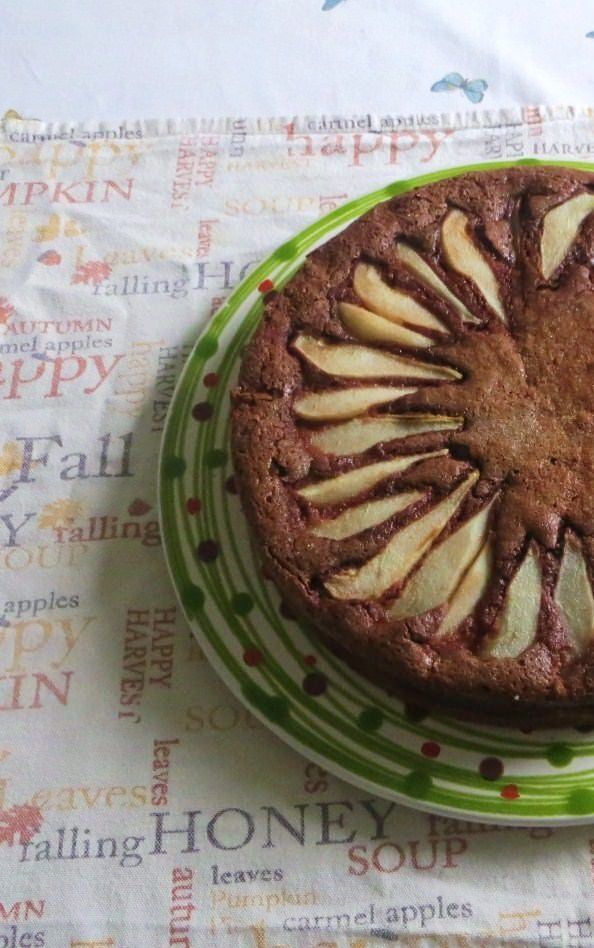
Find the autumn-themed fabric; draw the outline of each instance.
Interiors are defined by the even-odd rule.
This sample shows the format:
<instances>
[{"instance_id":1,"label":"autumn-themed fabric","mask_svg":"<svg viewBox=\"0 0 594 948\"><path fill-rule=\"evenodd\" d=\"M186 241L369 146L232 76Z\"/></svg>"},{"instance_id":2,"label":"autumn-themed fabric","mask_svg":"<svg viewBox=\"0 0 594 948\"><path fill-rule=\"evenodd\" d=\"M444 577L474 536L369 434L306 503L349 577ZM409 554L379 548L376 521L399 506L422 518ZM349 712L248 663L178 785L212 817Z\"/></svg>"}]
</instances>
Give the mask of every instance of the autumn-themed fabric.
<instances>
[{"instance_id":1,"label":"autumn-themed fabric","mask_svg":"<svg viewBox=\"0 0 594 948\"><path fill-rule=\"evenodd\" d=\"M302 118L72 125L6 119L0 140L0 593L0 946L63 948L163 948L168 945L256 948L365 948L396 940L403 945L592 945L590 843L587 829L536 827L515 830L411 810L344 782L288 747L237 701L215 675L189 630L168 576L161 546L156 478L160 444L176 381L197 337L229 295L262 259L314 221L359 196L407 177L471 163L533 159L588 161L592 112L531 107L514 113L441 114L443 108L470 108L468 93L484 92L469 81L446 94L436 93L433 114ZM522 806L522 789L511 760L491 751L481 756L475 780L496 785L501 799ZM421 795L443 745L413 720L425 765L410 781ZM214 443L204 452L211 472L233 491L226 449ZM319 673L306 652L303 675L312 700L325 700ZM194 491L185 498L192 518L210 517L211 497ZM399 331L371 306L364 333ZM342 5L317 2L316 18L326 23L341 15ZM189 404L207 404L219 381L209 370L202 383L206 393ZM302 338L303 358L327 359L328 351ZM220 563L221 550L210 545L196 551L201 563ZM370 742L378 723L372 708L360 723ZM566 745L551 752L551 770L567 763ZM228 607L237 616L250 611L250 601L238 597ZM304 416L325 406L305 399L299 407ZM208 426L209 407L200 407L193 422ZM361 315L351 308L342 318L360 328ZM363 403L344 405L343 426ZM258 667L257 646L245 658L246 667ZM187 600L200 609L200 595L190 588ZM325 529L349 531L345 521Z\"/></svg>"}]
</instances>

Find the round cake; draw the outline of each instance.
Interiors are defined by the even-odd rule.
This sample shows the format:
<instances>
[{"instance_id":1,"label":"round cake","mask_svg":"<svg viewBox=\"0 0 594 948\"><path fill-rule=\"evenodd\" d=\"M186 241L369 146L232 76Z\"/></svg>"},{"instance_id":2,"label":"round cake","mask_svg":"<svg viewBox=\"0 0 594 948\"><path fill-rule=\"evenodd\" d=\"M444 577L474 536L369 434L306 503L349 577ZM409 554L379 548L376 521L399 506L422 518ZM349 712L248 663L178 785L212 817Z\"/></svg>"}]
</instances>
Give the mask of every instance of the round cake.
<instances>
[{"instance_id":1,"label":"round cake","mask_svg":"<svg viewBox=\"0 0 594 948\"><path fill-rule=\"evenodd\" d=\"M363 675L406 700L468 718L518 726L594 724L594 272L594 175L566 169L526 167L459 175L410 191L381 204L313 253L284 289L267 297L263 319L246 350L233 400L232 441L242 503L264 566L294 614L311 625L327 646Z\"/></svg>"}]
</instances>

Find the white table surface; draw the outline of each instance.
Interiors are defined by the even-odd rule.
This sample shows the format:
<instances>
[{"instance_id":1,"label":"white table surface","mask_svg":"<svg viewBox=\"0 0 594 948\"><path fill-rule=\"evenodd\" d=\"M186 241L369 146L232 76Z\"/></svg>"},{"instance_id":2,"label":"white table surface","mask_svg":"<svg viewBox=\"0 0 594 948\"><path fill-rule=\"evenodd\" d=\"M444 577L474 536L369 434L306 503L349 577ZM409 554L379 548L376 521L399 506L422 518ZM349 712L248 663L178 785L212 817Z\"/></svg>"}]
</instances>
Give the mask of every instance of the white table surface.
<instances>
[{"instance_id":1,"label":"white table surface","mask_svg":"<svg viewBox=\"0 0 594 948\"><path fill-rule=\"evenodd\" d=\"M228 115L265 116L310 113L388 111L393 114L436 108L436 96L429 87L443 75L457 70L466 78L483 78L489 83L483 106L494 107L531 103L584 105L592 101L594 88L594 40L585 37L594 27L594 8L584 0L498 0L498 4L455 0L339 0L334 9L322 11L323 0L125 0L59 0L49 5L41 0L0 0L1 110L13 108L24 116L50 120L161 118Z\"/></svg>"}]
</instances>

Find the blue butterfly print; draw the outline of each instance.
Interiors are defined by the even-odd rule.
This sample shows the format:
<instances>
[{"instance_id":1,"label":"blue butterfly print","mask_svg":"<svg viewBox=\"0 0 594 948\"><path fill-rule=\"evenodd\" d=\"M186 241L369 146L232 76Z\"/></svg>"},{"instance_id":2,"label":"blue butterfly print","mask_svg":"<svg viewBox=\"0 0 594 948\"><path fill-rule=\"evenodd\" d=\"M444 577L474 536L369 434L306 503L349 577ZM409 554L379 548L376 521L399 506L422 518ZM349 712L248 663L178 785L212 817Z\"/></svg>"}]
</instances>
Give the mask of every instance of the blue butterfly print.
<instances>
[{"instance_id":1,"label":"blue butterfly print","mask_svg":"<svg viewBox=\"0 0 594 948\"><path fill-rule=\"evenodd\" d=\"M594 31L591 31L585 34L586 38L594 38Z\"/></svg>"},{"instance_id":2,"label":"blue butterfly print","mask_svg":"<svg viewBox=\"0 0 594 948\"><path fill-rule=\"evenodd\" d=\"M344 0L325 0L324 5L323 3L322 11L329 11L333 9L340 4Z\"/></svg>"},{"instance_id":3,"label":"blue butterfly print","mask_svg":"<svg viewBox=\"0 0 594 948\"><path fill-rule=\"evenodd\" d=\"M487 81L481 79L469 80L463 78L461 74L457 73L450 73L431 86L431 92L450 92L455 90L459 90L463 92L470 102L475 103L481 102L488 87Z\"/></svg>"}]
</instances>

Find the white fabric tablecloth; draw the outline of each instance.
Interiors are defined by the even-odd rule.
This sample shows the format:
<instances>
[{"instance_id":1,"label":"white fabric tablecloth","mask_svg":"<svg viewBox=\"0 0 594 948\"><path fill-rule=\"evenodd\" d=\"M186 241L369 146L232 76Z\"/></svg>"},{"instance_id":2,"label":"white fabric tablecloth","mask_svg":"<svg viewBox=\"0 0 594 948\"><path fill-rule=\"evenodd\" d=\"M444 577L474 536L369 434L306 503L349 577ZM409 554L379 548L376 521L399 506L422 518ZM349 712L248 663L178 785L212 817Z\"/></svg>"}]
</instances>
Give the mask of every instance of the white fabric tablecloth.
<instances>
[{"instance_id":1,"label":"white fabric tablecloth","mask_svg":"<svg viewBox=\"0 0 594 948\"><path fill-rule=\"evenodd\" d=\"M229 695L191 638L166 575L156 522L156 464L164 409L190 344L246 268L332 206L393 180L454 163L534 155L545 140L557 158L594 151L590 109L594 71L594 12L586 3L397 3L393 0L301 0L115 3L64 2L49 6L30 0L1 6L2 112L12 108L33 121L6 120L0 143L0 948L165 948L169 945L235 948L369 948L392 941L408 946L521 946L584 948L594 945L592 870L594 829L508 830L424 815L376 800L387 816L381 833L362 803L367 797L286 748ZM302 805L308 817L303 846L276 819L274 845L267 845L266 814L273 808L288 821ZM450 139L444 131L460 125L481 93L479 125L516 123ZM303 159L285 121L267 122L268 115L317 115L301 122ZM236 848L233 819L240 812L255 832ZM342 147L324 151L325 125L334 116ZM332 842L322 822L344 817L344 842ZM178 116L236 116L229 122L175 122ZM451 73L461 73L450 92L430 88ZM546 100L576 106L556 112L534 106ZM187 837L188 811L198 811L195 837ZM377 121L393 131L373 136Z\"/></svg>"},{"instance_id":2,"label":"white fabric tablecloth","mask_svg":"<svg viewBox=\"0 0 594 948\"><path fill-rule=\"evenodd\" d=\"M444 75L455 71L470 79L482 78L489 83L484 105L502 107L543 102L585 105L594 100L594 40L585 35L594 28L594 12L587 0L510 0L463 2L436 0L346 0L323 12L324 0L170 0L166 5L158 0L61 0L50 7L41 0L1 1L0 70L3 103L25 115L47 120L163 118L226 115L255 117L300 114L385 112L405 115L435 110L437 103L429 87Z\"/></svg>"}]
</instances>

